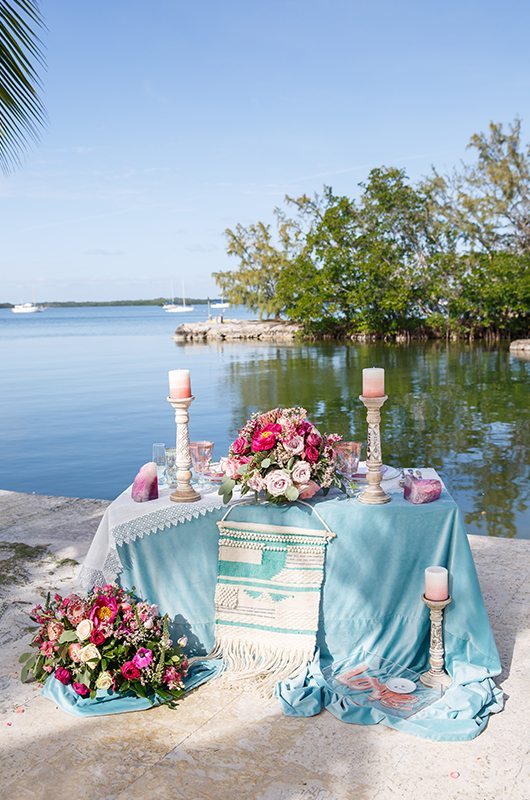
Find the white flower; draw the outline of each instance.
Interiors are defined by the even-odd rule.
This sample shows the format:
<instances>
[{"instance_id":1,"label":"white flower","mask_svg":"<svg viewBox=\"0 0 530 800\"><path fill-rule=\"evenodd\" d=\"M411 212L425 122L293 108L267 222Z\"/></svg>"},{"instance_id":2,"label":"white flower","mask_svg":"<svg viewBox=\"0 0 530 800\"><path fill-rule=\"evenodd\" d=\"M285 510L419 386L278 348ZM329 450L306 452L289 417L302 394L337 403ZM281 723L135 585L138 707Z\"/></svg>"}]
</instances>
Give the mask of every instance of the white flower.
<instances>
[{"instance_id":1,"label":"white flower","mask_svg":"<svg viewBox=\"0 0 530 800\"><path fill-rule=\"evenodd\" d=\"M182 636L177 640L177 644L182 648L186 647L188 640L186 636Z\"/></svg>"},{"instance_id":2,"label":"white flower","mask_svg":"<svg viewBox=\"0 0 530 800\"><path fill-rule=\"evenodd\" d=\"M93 628L93 624L91 620L87 619L83 619L76 627L76 633L80 641L83 641L89 638L92 632Z\"/></svg>"},{"instance_id":3,"label":"white flower","mask_svg":"<svg viewBox=\"0 0 530 800\"><path fill-rule=\"evenodd\" d=\"M274 470L267 475L266 480L266 484L267 490L272 496L277 497L285 494L286 490L293 484L290 475L285 470L277 469L279 470Z\"/></svg>"},{"instance_id":4,"label":"white flower","mask_svg":"<svg viewBox=\"0 0 530 800\"><path fill-rule=\"evenodd\" d=\"M98 661L100 660L101 656L98 649L95 645L91 644L87 644L79 651L78 655L81 663L86 663L91 660Z\"/></svg>"},{"instance_id":5,"label":"white flower","mask_svg":"<svg viewBox=\"0 0 530 800\"><path fill-rule=\"evenodd\" d=\"M152 629L154 624L152 619L150 618L148 618L143 624L144 628L148 630Z\"/></svg>"},{"instance_id":6,"label":"white flower","mask_svg":"<svg viewBox=\"0 0 530 800\"><path fill-rule=\"evenodd\" d=\"M297 462L294 466L292 470L292 479L295 483L300 484L306 484L310 480L311 476L311 467L309 463L303 460Z\"/></svg>"},{"instance_id":7,"label":"white flower","mask_svg":"<svg viewBox=\"0 0 530 800\"><path fill-rule=\"evenodd\" d=\"M113 683L113 679L108 671L102 671L98 677L95 685L97 689L108 689L112 687Z\"/></svg>"}]
</instances>

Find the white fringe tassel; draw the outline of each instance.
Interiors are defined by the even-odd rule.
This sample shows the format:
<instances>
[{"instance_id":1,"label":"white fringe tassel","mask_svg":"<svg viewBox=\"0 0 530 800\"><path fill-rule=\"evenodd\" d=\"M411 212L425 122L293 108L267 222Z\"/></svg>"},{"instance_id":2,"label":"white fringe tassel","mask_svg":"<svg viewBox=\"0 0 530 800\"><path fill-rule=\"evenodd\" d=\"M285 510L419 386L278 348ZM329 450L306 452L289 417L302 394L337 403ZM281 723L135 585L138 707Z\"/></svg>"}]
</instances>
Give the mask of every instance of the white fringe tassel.
<instances>
[{"instance_id":1,"label":"white fringe tassel","mask_svg":"<svg viewBox=\"0 0 530 800\"><path fill-rule=\"evenodd\" d=\"M230 637L217 639L214 650L209 654L208 658L221 658L224 664L219 677L225 687L255 691L264 698L272 696L277 682L297 676L313 658L314 646L287 650L279 645L275 647L268 643L256 643L245 639Z\"/></svg>"}]
</instances>

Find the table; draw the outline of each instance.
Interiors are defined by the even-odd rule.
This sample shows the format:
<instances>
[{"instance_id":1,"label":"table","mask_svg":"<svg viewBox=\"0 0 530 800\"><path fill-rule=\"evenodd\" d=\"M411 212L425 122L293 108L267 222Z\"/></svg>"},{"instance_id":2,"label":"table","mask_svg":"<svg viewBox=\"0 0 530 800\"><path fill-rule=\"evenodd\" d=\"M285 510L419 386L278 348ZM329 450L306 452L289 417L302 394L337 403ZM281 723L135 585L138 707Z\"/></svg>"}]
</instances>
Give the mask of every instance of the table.
<instances>
[{"instance_id":1,"label":"table","mask_svg":"<svg viewBox=\"0 0 530 800\"><path fill-rule=\"evenodd\" d=\"M501 668L460 511L445 488L438 502L415 506L404 500L397 480L384 486L393 495L391 504L368 507L335 491L312 503L337 537L328 544L317 639L318 655L306 674L294 681L281 683L276 691L286 714L310 716L325 707L345 722L382 723L431 739L471 739L484 728L489 714L502 709L502 694L492 680ZM167 489L158 500L143 504L134 504L127 489L107 510L90 549L82 573L84 585L118 580L174 618L174 634L187 636L190 656L208 653L214 644L214 601L218 553L218 530L216 524L225 512L215 491L197 503L185 507L169 502ZM424 568L434 563L449 568L452 602L445 611L446 667L454 683L441 699L410 719L393 719L380 712L354 708L325 686L319 667L347 657L360 646L420 672L427 668L429 637L429 613L421 600ZM295 504L284 506L237 504L230 513L230 520L318 528L322 525L309 507ZM424 477L434 477L434 471L423 468Z\"/></svg>"}]
</instances>

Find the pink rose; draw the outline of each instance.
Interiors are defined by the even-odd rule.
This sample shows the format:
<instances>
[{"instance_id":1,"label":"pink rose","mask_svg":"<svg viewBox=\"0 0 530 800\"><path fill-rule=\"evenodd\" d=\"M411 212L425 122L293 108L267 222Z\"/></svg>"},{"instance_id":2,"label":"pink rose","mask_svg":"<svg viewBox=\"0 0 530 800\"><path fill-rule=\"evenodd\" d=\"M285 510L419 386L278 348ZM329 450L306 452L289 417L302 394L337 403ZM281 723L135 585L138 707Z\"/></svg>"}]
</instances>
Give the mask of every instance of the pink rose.
<instances>
[{"instance_id":1,"label":"pink rose","mask_svg":"<svg viewBox=\"0 0 530 800\"><path fill-rule=\"evenodd\" d=\"M51 620L47 626L47 632L48 638L52 641L57 641L63 632L64 630L64 625L60 622L56 620Z\"/></svg>"},{"instance_id":2,"label":"pink rose","mask_svg":"<svg viewBox=\"0 0 530 800\"><path fill-rule=\"evenodd\" d=\"M82 649L82 644L79 642L73 642L68 649L68 655L71 660L75 663L80 663L79 651Z\"/></svg>"},{"instance_id":3,"label":"pink rose","mask_svg":"<svg viewBox=\"0 0 530 800\"><path fill-rule=\"evenodd\" d=\"M304 455L306 460L311 464L317 463L319 459L319 452L317 448L313 446L307 446L305 450L305 454Z\"/></svg>"},{"instance_id":4,"label":"pink rose","mask_svg":"<svg viewBox=\"0 0 530 800\"><path fill-rule=\"evenodd\" d=\"M237 458L225 458L220 460L220 467L223 472L228 478L235 479L238 477L238 470L240 463Z\"/></svg>"},{"instance_id":5,"label":"pink rose","mask_svg":"<svg viewBox=\"0 0 530 800\"><path fill-rule=\"evenodd\" d=\"M265 479L267 491L274 497L278 497L285 494L286 490L293 484L290 475L284 470L278 469L270 472Z\"/></svg>"},{"instance_id":6,"label":"pink rose","mask_svg":"<svg viewBox=\"0 0 530 800\"><path fill-rule=\"evenodd\" d=\"M232 443L232 451L237 455L243 455L248 452L249 448L249 443L243 437L239 437Z\"/></svg>"},{"instance_id":7,"label":"pink rose","mask_svg":"<svg viewBox=\"0 0 530 800\"><path fill-rule=\"evenodd\" d=\"M304 436L311 431L313 426L312 427L311 423L306 420L304 420L299 424L297 428L297 432L301 435Z\"/></svg>"},{"instance_id":8,"label":"pink rose","mask_svg":"<svg viewBox=\"0 0 530 800\"><path fill-rule=\"evenodd\" d=\"M283 445L286 450L292 455L297 455L301 454L304 450L304 440L302 436L298 435L294 435L283 441Z\"/></svg>"},{"instance_id":9,"label":"pink rose","mask_svg":"<svg viewBox=\"0 0 530 800\"><path fill-rule=\"evenodd\" d=\"M90 635L90 642L95 645L98 646L104 643L107 637L105 633L102 629L103 625L93 629Z\"/></svg>"},{"instance_id":10,"label":"pink rose","mask_svg":"<svg viewBox=\"0 0 530 800\"><path fill-rule=\"evenodd\" d=\"M308 435L307 434L306 441L307 445L318 448L322 442L322 438L318 432L314 427Z\"/></svg>"},{"instance_id":11,"label":"pink rose","mask_svg":"<svg viewBox=\"0 0 530 800\"><path fill-rule=\"evenodd\" d=\"M309 463L305 461L298 461L294 466L291 475L293 481L298 484L306 484L310 480L311 474L311 468Z\"/></svg>"},{"instance_id":12,"label":"pink rose","mask_svg":"<svg viewBox=\"0 0 530 800\"><path fill-rule=\"evenodd\" d=\"M138 650L132 660L133 664L140 669L143 669L149 666L153 660L153 654L151 650L142 647L138 649Z\"/></svg>"},{"instance_id":13,"label":"pink rose","mask_svg":"<svg viewBox=\"0 0 530 800\"><path fill-rule=\"evenodd\" d=\"M73 681L72 687L77 694L82 697L86 697L90 695L90 690L85 684Z\"/></svg>"},{"instance_id":14,"label":"pink rose","mask_svg":"<svg viewBox=\"0 0 530 800\"><path fill-rule=\"evenodd\" d=\"M55 671L54 677L64 685L70 684L72 679L71 674L68 669L62 667L58 667Z\"/></svg>"},{"instance_id":15,"label":"pink rose","mask_svg":"<svg viewBox=\"0 0 530 800\"><path fill-rule=\"evenodd\" d=\"M250 489L256 492L260 492L266 488L266 484L265 481L259 473L256 472L248 479L247 484Z\"/></svg>"},{"instance_id":16,"label":"pink rose","mask_svg":"<svg viewBox=\"0 0 530 800\"><path fill-rule=\"evenodd\" d=\"M127 680L134 680L139 678L141 674L140 669L131 661L127 661L122 665L121 670L123 677Z\"/></svg>"},{"instance_id":17,"label":"pink rose","mask_svg":"<svg viewBox=\"0 0 530 800\"><path fill-rule=\"evenodd\" d=\"M39 648L40 653L44 655L47 658L53 656L55 651L53 642L47 641L41 644Z\"/></svg>"},{"instance_id":18,"label":"pink rose","mask_svg":"<svg viewBox=\"0 0 530 800\"><path fill-rule=\"evenodd\" d=\"M299 498L302 499L310 499L319 491L320 487L316 482L310 480L304 487L300 487L300 491Z\"/></svg>"}]
</instances>

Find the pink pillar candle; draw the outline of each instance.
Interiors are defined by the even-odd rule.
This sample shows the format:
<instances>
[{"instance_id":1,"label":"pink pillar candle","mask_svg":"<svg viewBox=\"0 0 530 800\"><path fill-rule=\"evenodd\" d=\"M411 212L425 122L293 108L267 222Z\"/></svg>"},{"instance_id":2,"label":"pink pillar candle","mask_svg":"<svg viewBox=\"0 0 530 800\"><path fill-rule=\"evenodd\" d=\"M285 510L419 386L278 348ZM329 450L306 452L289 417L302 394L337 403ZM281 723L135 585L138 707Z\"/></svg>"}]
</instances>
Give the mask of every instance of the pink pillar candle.
<instances>
[{"instance_id":1,"label":"pink pillar candle","mask_svg":"<svg viewBox=\"0 0 530 800\"><path fill-rule=\"evenodd\" d=\"M434 601L442 601L448 599L449 595L448 588L448 569L438 566L430 566L425 569L425 591L424 589L425 598Z\"/></svg>"},{"instance_id":2,"label":"pink pillar candle","mask_svg":"<svg viewBox=\"0 0 530 800\"><path fill-rule=\"evenodd\" d=\"M384 368L367 368L363 369L363 374L362 395L365 397L382 397L385 395L384 376Z\"/></svg>"},{"instance_id":3,"label":"pink pillar candle","mask_svg":"<svg viewBox=\"0 0 530 800\"><path fill-rule=\"evenodd\" d=\"M169 370L169 386L170 390L169 397L175 399L182 399L191 397L191 392L190 371L185 369Z\"/></svg>"}]
</instances>

